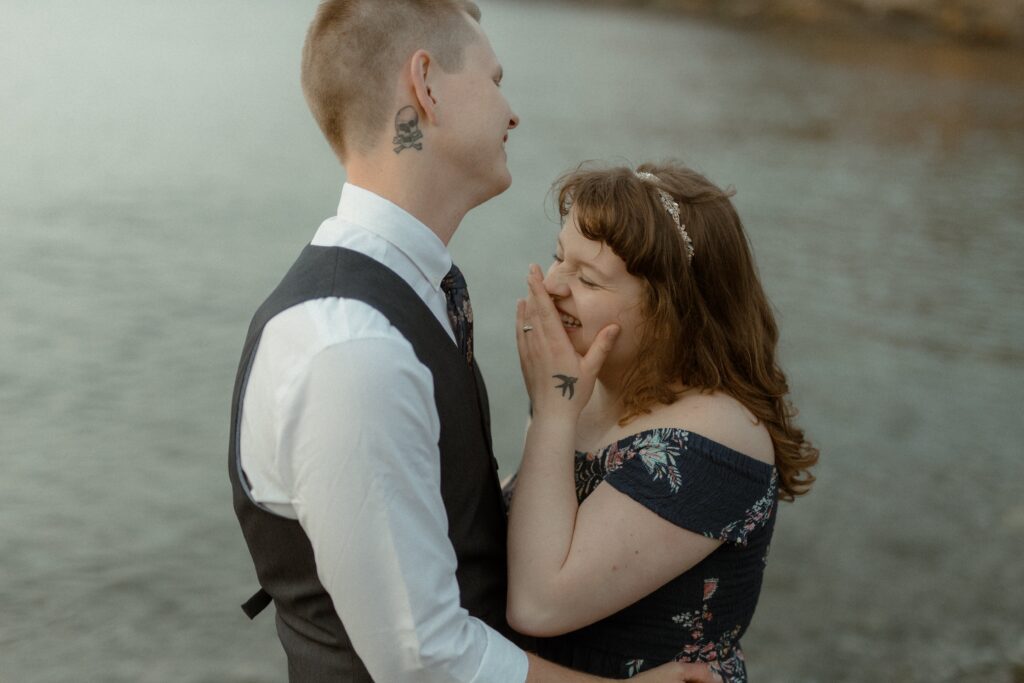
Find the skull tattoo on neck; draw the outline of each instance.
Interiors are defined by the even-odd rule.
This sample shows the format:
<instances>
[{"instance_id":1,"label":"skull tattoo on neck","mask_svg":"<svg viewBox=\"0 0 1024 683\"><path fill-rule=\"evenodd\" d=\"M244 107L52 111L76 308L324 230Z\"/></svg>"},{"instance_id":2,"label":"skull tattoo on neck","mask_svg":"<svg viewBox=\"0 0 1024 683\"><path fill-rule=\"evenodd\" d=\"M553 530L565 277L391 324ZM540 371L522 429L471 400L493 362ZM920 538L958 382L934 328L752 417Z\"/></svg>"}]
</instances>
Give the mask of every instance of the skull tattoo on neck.
<instances>
[{"instance_id":1,"label":"skull tattoo on neck","mask_svg":"<svg viewBox=\"0 0 1024 683\"><path fill-rule=\"evenodd\" d=\"M424 148L420 141L423 137L423 133L419 128L419 114L413 106L405 106L396 113L395 124L396 135L393 140L395 154L410 148L420 151Z\"/></svg>"}]
</instances>

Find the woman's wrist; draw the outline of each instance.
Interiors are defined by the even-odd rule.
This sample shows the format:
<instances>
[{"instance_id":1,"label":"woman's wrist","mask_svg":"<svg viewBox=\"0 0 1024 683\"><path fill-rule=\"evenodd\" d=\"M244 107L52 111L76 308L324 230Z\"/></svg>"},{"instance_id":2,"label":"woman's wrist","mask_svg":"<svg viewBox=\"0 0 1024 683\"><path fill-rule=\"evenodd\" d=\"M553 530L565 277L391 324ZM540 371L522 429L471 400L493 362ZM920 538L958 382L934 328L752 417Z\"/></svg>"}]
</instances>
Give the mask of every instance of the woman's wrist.
<instances>
[{"instance_id":1,"label":"woman's wrist","mask_svg":"<svg viewBox=\"0 0 1024 683\"><path fill-rule=\"evenodd\" d=\"M563 400L557 397L549 397L548 399L534 401L532 405L532 419L559 423L568 422L574 425L578 420L584 406L583 404L576 405Z\"/></svg>"},{"instance_id":2,"label":"woman's wrist","mask_svg":"<svg viewBox=\"0 0 1024 683\"><path fill-rule=\"evenodd\" d=\"M545 452L572 452L578 416L556 411L544 412L535 408L534 415L528 430L526 443L527 451L537 448Z\"/></svg>"}]
</instances>

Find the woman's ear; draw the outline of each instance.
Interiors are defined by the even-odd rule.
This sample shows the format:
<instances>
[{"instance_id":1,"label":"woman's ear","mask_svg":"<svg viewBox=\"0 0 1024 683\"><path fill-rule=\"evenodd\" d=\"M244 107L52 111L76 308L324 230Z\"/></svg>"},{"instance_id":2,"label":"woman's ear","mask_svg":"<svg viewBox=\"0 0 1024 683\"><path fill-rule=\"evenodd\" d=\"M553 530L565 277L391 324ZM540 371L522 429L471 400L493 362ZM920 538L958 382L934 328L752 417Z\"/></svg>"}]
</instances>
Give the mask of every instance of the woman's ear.
<instances>
[{"instance_id":1,"label":"woman's ear","mask_svg":"<svg viewBox=\"0 0 1024 683\"><path fill-rule=\"evenodd\" d=\"M426 121L432 124L436 123L437 117L436 107L437 101L432 88L432 83L436 72L431 55L427 51L420 49L412 56L409 63L409 77L417 107Z\"/></svg>"}]
</instances>

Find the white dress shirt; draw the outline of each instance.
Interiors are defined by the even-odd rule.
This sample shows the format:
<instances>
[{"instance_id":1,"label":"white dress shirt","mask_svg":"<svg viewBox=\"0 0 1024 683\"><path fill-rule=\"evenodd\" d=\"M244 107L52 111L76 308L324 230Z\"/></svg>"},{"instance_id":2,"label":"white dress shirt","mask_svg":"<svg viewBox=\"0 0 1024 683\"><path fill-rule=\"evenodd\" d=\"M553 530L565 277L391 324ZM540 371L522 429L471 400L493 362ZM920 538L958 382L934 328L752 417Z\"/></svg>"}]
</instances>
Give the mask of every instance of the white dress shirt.
<instances>
[{"instance_id":1,"label":"white dress shirt","mask_svg":"<svg viewBox=\"0 0 1024 683\"><path fill-rule=\"evenodd\" d=\"M357 652L375 681L388 682L523 683L527 674L527 656L503 636L466 612L459 604L455 553L447 534L447 517L440 493L439 423L431 373L416 357L410 343L375 309L357 300L330 298L307 301L274 317L264 328L243 400L240 431L240 458L254 501L278 515L298 520L312 544L318 573ZM440 284L452 264L448 249L430 229L393 203L352 184L344 185L337 215L325 221L314 236L313 245L347 247L386 265L412 287L453 337Z\"/></svg>"}]
</instances>

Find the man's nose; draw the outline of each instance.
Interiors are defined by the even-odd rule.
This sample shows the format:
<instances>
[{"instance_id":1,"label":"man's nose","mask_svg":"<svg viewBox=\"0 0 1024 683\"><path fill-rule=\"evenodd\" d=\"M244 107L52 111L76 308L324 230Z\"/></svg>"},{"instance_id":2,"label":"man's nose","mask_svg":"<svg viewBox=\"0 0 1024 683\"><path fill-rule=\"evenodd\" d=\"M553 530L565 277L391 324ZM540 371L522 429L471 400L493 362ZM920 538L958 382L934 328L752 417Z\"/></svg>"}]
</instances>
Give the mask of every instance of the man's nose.
<instances>
[{"instance_id":1,"label":"man's nose","mask_svg":"<svg viewBox=\"0 0 1024 683\"><path fill-rule=\"evenodd\" d=\"M512 130L518 127L520 120L518 115L513 112L510 119L508 127L509 130Z\"/></svg>"}]
</instances>

